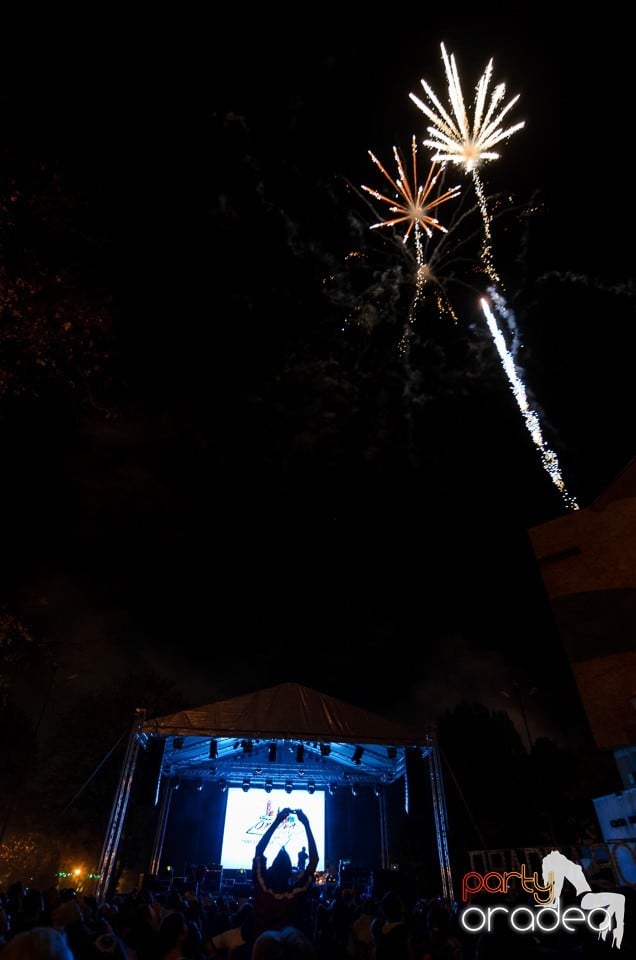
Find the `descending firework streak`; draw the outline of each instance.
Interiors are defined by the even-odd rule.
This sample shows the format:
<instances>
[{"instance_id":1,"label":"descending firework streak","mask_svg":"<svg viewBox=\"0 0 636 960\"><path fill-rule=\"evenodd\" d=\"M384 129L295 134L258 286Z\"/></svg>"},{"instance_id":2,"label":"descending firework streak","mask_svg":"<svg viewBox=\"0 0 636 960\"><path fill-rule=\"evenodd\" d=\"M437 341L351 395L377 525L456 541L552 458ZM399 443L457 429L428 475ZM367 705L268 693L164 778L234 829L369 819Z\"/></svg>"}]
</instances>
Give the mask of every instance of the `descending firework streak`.
<instances>
[{"instance_id":1,"label":"descending firework streak","mask_svg":"<svg viewBox=\"0 0 636 960\"><path fill-rule=\"evenodd\" d=\"M493 71L493 59L489 61L476 87L472 127L469 121L458 70L454 55L449 55L442 42L441 52L447 80L450 110L446 109L429 84L424 79L420 81L429 102L411 93L410 98L432 123L427 129L428 137L422 143L434 151L432 158L434 163L453 164L462 167L472 178L484 226L484 242L482 248L482 261L485 272L492 282L489 292L495 310L506 320L511 315L500 288L501 282L493 262L491 238L491 218L478 168L482 164L499 158L499 153L494 148L525 126L524 120L506 127L504 120L520 98L518 94L505 103L505 84L501 83L495 86L488 101L488 93ZM579 509L576 501L568 494L563 481L556 454L547 447L543 439L537 415L529 410L526 393L496 321L495 314L486 300L482 298L481 305L514 395L532 439L539 451L543 465L569 509Z\"/></svg>"},{"instance_id":2,"label":"descending firework streak","mask_svg":"<svg viewBox=\"0 0 636 960\"><path fill-rule=\"evenodd\" d=\"M578 505L568 492L564 482L556 453L545 443L538 415L530 408L525 388L517 372L513 358L506 346L505 341L496 323L495 317L490 305L486 299L482 298L480 304L492 336L500 356L501 361L515 399L524 419L526 427L540 455L543 467L560 493L565 505L574 510L578 509Z\"/></svg>"}]
</instances>

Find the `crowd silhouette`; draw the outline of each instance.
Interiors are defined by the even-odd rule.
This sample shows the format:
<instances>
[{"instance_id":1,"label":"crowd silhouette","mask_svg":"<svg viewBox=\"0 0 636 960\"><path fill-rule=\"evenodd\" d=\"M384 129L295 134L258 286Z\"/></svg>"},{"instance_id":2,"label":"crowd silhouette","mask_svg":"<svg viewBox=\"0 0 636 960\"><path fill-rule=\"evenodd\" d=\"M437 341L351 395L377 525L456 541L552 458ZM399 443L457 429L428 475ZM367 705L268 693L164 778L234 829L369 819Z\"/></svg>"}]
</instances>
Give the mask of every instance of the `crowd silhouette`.
<instances>
[{"instance_id":1,"label":"crowd silhouette","mask_svg":"<svg viewBox=\"0 0 636 960\"><path fill-rule=\"evenodd\" d=\"M281 810L255 848L250 891L240 898L209 891L194 872L185 883L165 885L144 881L135 892L115 893L102 902L71 887L36 890L19 882L0 892L0 960L480 960L540 958L544 960L591 960L612 955L618 960L636 960L636 940L630 915L635 913L636 890L629 888L620 892L593 891L579 866L558 853L544 860L553 877L555 899L562 895L567 903L591 897L588 908L611 905L611 922L602 936L594 935L590 928L578 923L576 930L543 933L513 931L502 910L488 930L467 932L460 921L463 904L433 895L407 895L398 875L385 889L357 888L331 877L330 882L316 883L317 849L309 823L303 811ZM277 830L292 811L307 833L308 860L304 869L294 866L283 844L268 868L266 851ZM532 904L523 888L514 888L505 896L506 907Z\"/></svg>"},{"instance_id":2,"label":"crowd silhouette","mask_svg":"<svg viewBox=\"0 0 636 960\"><path fill-rule=\"evenodd\" d=\"M618 960L636 959L636 942L628 921L620 950L582 928L574 934L554 934L543 937L516 934L501 920L488 934L471 935L462 930L458 917L458 904L439 897L420 897L411 904L398 890L388 890L378 897L335 886L311 891L308 930L283 922L257 933L254 925L254 897L239 899L190 890L142 890L113 896L105 903L71 889L36 891L14 884L11 889L0 894L0 959L5 960L271 960L478 960L542 958L546 960L585 960L613 956ZM32 906L36 900L42 904L37 913Z\"/></svg>"}]
</instances>

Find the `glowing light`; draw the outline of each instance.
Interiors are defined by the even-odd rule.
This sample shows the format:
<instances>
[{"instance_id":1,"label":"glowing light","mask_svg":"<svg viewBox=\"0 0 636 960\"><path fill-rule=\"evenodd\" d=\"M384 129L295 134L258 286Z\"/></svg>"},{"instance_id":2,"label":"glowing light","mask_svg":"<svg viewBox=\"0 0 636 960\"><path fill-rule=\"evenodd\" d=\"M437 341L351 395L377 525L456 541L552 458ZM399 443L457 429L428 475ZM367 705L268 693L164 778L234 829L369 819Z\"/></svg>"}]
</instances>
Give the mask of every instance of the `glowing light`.
<instances>
[{"instance_id":1,"label":"glowing light","mask_svg":"<svg viewBox=\"0 0 636 960\"><path fill-rule=\"evenodd\" d=\"M447 310L456 322L457 319L437 277L433 263L435 252L427 261L423 243L423 235L432 240L435 230L447 235L449 231L431 212L443 203L458 197L461 187L456 185L442 192L439 180L444 168L435 162L431 163L424 184L418 184L417 137L411 136L411 156L412 178L407 175L404 161L396 146L392 147L398 176L393 177L370 149L369 155L394 191L394 195L390 197L376 189L363 184L361 188L376 199L388 204L391 214L397 214L372 224L370 229L406 225L402 241L405 246L411 237L414 241L416 264L415 274L416 294L410 311L409 322L413 321L415 307L422 298L425 284L436 287L436 299L439 311ZM404 350L408 334L408 326L401 340L400 350Z\"/></svg>"},{"instance_id":2,"label":"glowing light","mask_svg":"<svg viewBox=\"0 0 636 960\"><path fill-rule=\"evenodd\" d=\"M422 78L421 83L435 110L411 92L410 97L419 108L432 122L433 126L426 128L431 137L423 143L435 150L433 161L451 162L464 167L467 172L473 172L482 161L498 159L500 155L492 149L495 145L508 138L526 124L522 121L502 130L501 121L519 99L518 94L504 106L499 107L505 95L505 84L501 83L493 90L488 107L485 111L486 98L493 71L493 59L491 59L477 85L472 130L469 123L459 75L454 55L448 55L442 42L441 49L448 85L448 93L454 119L443 106L427 82Z\"/></svg>"},{"instance_id":3,"label":"glowing light","mask_svg":"<svg viewBox=\"0 0 636 960\"><path fill-rule=\"evenodd\" d=\"M449 164L460 167L472 177L483 230L480 259L483 272L491 282L489 289L490 300L513 334L512 350L516 353L518 342L515 320L505 301L500 278L494 265L491 244L491 215L478 169L484 162L498 159L500 155L494 148L526 125L523 121L506 126L504 120L518 101L519 95L505 102L505 84L500 83L489 93L493 70L493 59L489 61L476 87L472 125L469 119L455 57L448 54L442 42L441 51L447 80L449 107L445 107L427 82L421 80L428 102L411 93L410 98L432 123L426 128L429 136L421 142L434 151L425 185L418 185L416 137L412 138L412 183L407 176L404 163L397 149L392 147L398 174L393 178L370 150L369 155L393 190L392 197L363 184L362 189L376 199L388 205L391 214L372 225L371 229L404 226L403 246L413 237L416 264L415 279L416 291L400 343L400 352L408 359L408 347L416 307L423 298L425 287L433 288L439 312L449 312L455 322L457 318L437 269L446 237L438 238L431 256L426 256L428 245L436 230L447 236L453 230L441 225L432 211L443 202L458 196L459 187L435 194L439 178ZM481 305L515 398L545 468L569 508L578 509L576 502L566 491L556 454L544 442L538 416L529 406L525 389L488 302L482 298ZM455 225L467 216L466 211Z\"/></svg>"},{"instance_id":4,"label":"glowing light","mask_svg":"<svg viewBox=\"0 0 636 960\"><path fill-rule=\"evenodd\" d=\"M432 227L446 233L446 228L429 212L442 203L457 196L460 189L459 184L440 195L435 196L433 192L436 187L441 168L436 162L432 162L424 185L418 185L417 158L417 141L413 135L411 148L413 180L412 186L406 174L402 158L397 148L393 146L393 152L398 174L397 179L393 178L373 153L369 150L369 155L398 196L391 198L368 186L361 185L364 190L375 198L388 204L391 212L399 215L372 225L371 229L396 226L402 223L408 224L403 239L406 244L412 231L421 227L428 236L432 237Z\"/></svg>"},{"instance_id":5,"label":"glowing light","mask_svg":"<svg viewBox=\"0 0 636 960\"><path fill-rule=\"evenodd\" d=\"M454 55L448 55L442 42L441 50L448 86L448 94L452 115L442 104L428 83L422 78L421 83L429 100L429 104L411 92L410 98L432 123L427 129L430 137L422 143L434 150L433 162L458 164L471 174L483 218L486 242L482 254L488 274L494 282L499 282L491 257L490 242L490 219L483 187L478 172L479 165L486 161L498 159L500 154L492 148L510 137L525 126L525 120L504 128L502 123L503 119L517 102L520 95L515 96L504 105L505 83L498 84L493 90L487 108L486 101L493 70L493 59L490 60L476 87L472 129L469 122L460 79Z\"/></svg>"},{"instance_id":6,"label":"glowing light","mask_svg":"<svg viewBox=\"0 0 636 960\"><path fill-rule=\"evenodd\" d=\"M488 102L488 94L493 72L493 58L489 61L476 87L472 128L469 120L458 69L454 55L449 55L442 42L441 51L447 82L447 90L450 109L446 109L426 80L420 80L428 99L428 103L411 93L410 98L433 124L426 129L429 135L422 143L434 150L433 161L461 166L472 177L484 230L484 240L481 251L482 266L493 285L489 290L491 300L511 330L514 319L506 303L500 278L494 264L492 252L491 218L478 169L484 162L499 159L499 153L493 148L524 127L524 120L506 127L503 121L519 99L519 94L505 102L505 84L501 83L494 87ZM576 502L567 494L555 453L546 446L537 414L529 409L525 388L516 370L513 359L497 326L494 314L483 298L481 304L506 374L533 441L539 450L544 467L559 490L566 504L573 509L578 509Z\"/></svg>"},{"instance_id":7,"label":"glowing light","mask_svg":"<svg viewBox=\"0 0 636 960\"><path fill-rule=\"evenodd\" d=\"M504 338L497 324L495 316L487 300L482 297L480 304L499 354L517 404L524 418L525 424L533 442L537 448L544 468L559 491L565 504L571 509L578 509L578 504L568 493L560 470L558 458L555 452L548 447L543 437L539 418L529 405L525 388L517 373L513 359L506 346Z\"/></svg>"}]
</instances>

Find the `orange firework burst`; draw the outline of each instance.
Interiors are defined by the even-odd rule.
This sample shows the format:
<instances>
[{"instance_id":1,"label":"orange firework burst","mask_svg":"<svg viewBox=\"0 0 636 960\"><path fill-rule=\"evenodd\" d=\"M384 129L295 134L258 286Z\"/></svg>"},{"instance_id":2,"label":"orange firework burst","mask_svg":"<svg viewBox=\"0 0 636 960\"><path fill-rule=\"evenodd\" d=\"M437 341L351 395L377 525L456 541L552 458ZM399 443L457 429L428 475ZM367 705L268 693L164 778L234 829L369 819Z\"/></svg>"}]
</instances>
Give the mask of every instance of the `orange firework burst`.
<instances>
[{"instance_id":1,"label":"orange firework burst","mask_svg":"<svg viewBox=\"0 0 636 960\"><path fill-rule=\"evenodd\" d=\"M431 164L425 183L418 186L417 165L417 144L415 136L412 136L412 157L413 179L412 186L405 172L404 164L399 152L394 145L393 149L398 175L395 180L370 150L369 155L396 193L395 197L389 197L374 189L365 185L361 185L364 190L376 199L388 204L391 212L397 215L372 225L372 229L380 227L392 227L406 223L406 229L403 239L406 244L412 231L422 228L428 237L432 237L432 229L438 229L446 234L447 230L431 212L442 203L456 197L461 187L456 186L440 194L435 194L439 175L442 168L435 161Z\"/></svg>"}]
</instances>

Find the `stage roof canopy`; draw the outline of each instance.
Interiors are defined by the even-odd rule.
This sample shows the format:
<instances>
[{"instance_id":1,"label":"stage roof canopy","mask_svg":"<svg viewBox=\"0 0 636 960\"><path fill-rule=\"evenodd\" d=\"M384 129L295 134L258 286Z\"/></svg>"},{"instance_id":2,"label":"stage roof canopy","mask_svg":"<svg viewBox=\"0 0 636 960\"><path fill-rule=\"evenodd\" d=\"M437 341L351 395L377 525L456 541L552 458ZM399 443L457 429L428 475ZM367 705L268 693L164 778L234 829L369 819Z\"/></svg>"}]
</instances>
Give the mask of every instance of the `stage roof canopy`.
<instances>
[{"instance_id":1,"label":"stage roof canopy","mask_svg":"<svg viewBox=\"0 0 636 960\"><path fill-rule=\"evenodd\" d=\"M161 775L179 780L215 781L224 786L246 786L270 789L334 789L346 785L377 785L391 783L405 775L407 750L415 750L426 758L434 745L430 732L406 726L296 683L283 683L276 686L142 722L137 734L142 745L157 739L163 739Z\"/></svg>"}]
</instances>

